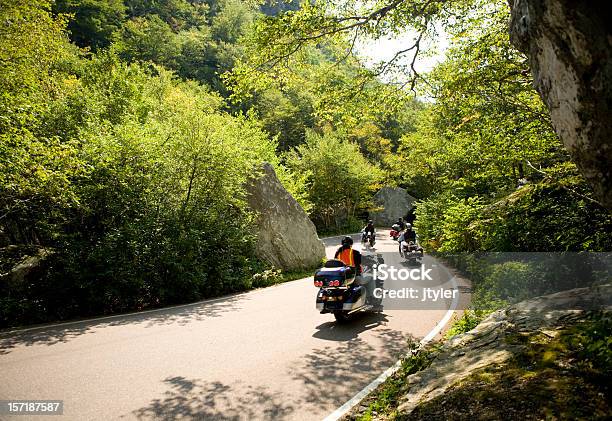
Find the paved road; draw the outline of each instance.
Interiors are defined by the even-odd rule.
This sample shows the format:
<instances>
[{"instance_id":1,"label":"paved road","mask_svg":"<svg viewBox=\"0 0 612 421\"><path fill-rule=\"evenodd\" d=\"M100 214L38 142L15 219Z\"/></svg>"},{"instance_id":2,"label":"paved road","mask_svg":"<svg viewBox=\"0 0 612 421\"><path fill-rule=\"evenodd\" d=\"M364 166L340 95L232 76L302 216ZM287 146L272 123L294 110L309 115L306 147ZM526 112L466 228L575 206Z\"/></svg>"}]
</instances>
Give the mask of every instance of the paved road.
<instances>
[{"instance_id":1,"label":"paved road","mask_svg":"<svg viewBox=\"0 0 612 421\"><path fill-rule=\"evenodd\" d=\"M189 419L249 420L256 419L314 420L323 418L355 394L395 362L404 349L408 338L419 339L428 334L445 314L447 310L386 310L381 314L366 314L347 325L337 325L330 314L321 315L314 308L316 290L310 278L207 302L152 312L40 329L0 336L0 399L64 399L64 419L76 420ZM374 253L393 252L397 246L381 231ZM326 239L328 255L332 254L340 239ZM27 415L11 418L25 420Z\"/></svg>"}]
</instances>

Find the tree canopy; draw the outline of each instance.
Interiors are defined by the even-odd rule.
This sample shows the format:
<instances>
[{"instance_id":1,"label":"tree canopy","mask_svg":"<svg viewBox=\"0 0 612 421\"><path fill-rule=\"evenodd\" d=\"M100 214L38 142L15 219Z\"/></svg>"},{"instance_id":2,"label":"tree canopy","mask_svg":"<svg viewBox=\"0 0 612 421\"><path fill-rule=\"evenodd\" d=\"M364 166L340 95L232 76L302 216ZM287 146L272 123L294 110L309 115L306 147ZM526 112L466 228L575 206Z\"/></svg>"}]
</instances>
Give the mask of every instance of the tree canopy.
<instances>
[{"instance_id":1,"label":"tree canopy","mask_svg":"<svg viewBox=\"0 0 612 421\"><path fill-rule=\"evenodd\" d=\"M508 6L500 0L353 2L249 2L234 0L112 0L6 0L0 12L0 134L0 272L3 278L25 256L46 255L41 272L24 282L0 282L0 326L155 307L249 288L269 266L254 255L254 214L246 207L244 183L266 161L273 165L283 184L309 213L320 232L346 232L354 229L371 208L374 191L385 185L404 187L419 200L415 225L426 249L440 251L491 250L498 251L611 250L612 218L596 199L554 134L547 111L530 83L531 75L526 57L511 46L506 33ZM415 28L415 39L390 62L368 67L354 49L356 37L396 34L407 27ZM434 37L438 21L453 40L444 60L426 75L414 72L414 54L424 49L423 39ZM389 72L406 76L402 81L382 77Z\"/></svg>"}]
</instances>

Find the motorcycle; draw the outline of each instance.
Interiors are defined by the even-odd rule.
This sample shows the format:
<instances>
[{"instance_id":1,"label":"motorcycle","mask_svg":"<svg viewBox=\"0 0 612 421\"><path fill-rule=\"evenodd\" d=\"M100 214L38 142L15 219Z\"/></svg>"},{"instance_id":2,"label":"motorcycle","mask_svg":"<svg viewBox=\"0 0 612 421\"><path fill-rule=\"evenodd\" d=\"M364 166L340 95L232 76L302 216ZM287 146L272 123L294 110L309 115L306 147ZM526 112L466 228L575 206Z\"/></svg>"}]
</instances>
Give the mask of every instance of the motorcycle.
<instances>
[{"instance_id":1,"label":"motorcycle","mask_svg":"<svg viewBox=\"0 0 612 421\"><path fill-rule=\"evenodd\" d=\"M404 258L405 258L410 265L416 265L421 264L423 256L423 249L414 242L410 241L407 243L402 244L400 254Z\"/></svg>"},{"instance_id":2,"label":"motorcycle","mask_svg":"<svg viewBox=\"0 0 612 421\"><path fill-rule=\"evenodd\" d=\"M373 247L375 243L375 234L374 234L370 232L364 232L362 235L362 244L368 245L368 243L370 247Z\"/></svg>"},{"instance_id":3,"label":"motorcycle","mask_svg":"<svg viewBox=\"0 0 612 421\"><path fill-rule=\"evenodd\" d=\"M400 231L400 227L398 224L394 224L391 228L390 233L390 237L395 241L397 241L401 233Z\"/></svg>"},{"instance_id":4,"label":"motorcycle","mask_svg":"<svg viewBox=\"0 0 612 421\"><path fill-rule=\"evenodd\" d=\"M368 311L379 308L381 300L373 298L368 298L367 289L365 285L355 285L355 279L356 275L355 268L346 265L342 262L338 260L333 259L326 262L324 266L316 271L314 278L314 286L319 288L316 300L316 307L321 314L332 313L339 324L348 321L355 313L363 311Z\"/></svg>"}]
</instances>

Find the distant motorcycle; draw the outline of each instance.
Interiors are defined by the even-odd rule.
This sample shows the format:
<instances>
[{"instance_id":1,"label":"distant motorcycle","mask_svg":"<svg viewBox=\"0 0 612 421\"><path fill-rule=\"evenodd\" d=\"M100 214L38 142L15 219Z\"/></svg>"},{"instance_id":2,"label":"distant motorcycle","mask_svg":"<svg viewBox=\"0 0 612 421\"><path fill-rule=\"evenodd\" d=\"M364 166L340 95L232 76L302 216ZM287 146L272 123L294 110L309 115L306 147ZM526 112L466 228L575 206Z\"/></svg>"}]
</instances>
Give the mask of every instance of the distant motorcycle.
<instances>
[{"instance_id":1,"label":"distant motorcycle","mask_svg":"<svg viewBox=\"0 0 612 421\"><path fill-rule=\"evenodd\" d=\"M410 240L410 242L402 244L400 254L410 265L416 265L421 264L423 256L423 249L414 242Z\"/></svg>"},{"instance_id":2,"label":"distant motorcycle","mask_svg":"<svg viewBox=\"0 0 612 421\"><path fill-rule=\"evenodd\" d=\"M370 247L373 247L375 243L375 234L374 234L370 232L364 232L362 235L362 243L368 245L368 243Z\"/></svg>"},{"instance_id":3,"label":"distant motorcycle","mask_svg":"<svg viewBox=\"0 0 612 421\"><path fill-rule=\"evenodd\" d=\"M355 285L355 269L336 259L326 261L325 266L316 271L314 278L314 286L319 288L316 300L316 308L323 314L332 312L337 322L341 323L350 320L351 316L357 312L375 310L380 304L380 300L372 298L369 300L367 294L367 288L363 285Z\"/></svg>"},{"instance_id":4,"label":"distant motorcycle","mask_svg":"<svg viewBox=\"0 0 612 421\"><path fill-rule=\"evenodd\" d=\"M390 236L394 241L397 241L401 233L400 230L400 226L397 224L395 224L391 227Z\"/></svg>"}]
</instances>

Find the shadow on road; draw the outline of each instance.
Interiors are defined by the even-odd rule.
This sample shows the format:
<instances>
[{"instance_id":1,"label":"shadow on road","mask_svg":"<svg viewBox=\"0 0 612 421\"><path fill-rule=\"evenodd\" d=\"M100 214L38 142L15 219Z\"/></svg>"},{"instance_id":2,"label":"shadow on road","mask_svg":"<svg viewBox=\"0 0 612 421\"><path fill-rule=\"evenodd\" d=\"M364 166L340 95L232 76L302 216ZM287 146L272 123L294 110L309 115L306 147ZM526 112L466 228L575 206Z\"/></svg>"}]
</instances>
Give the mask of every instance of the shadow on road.
<instances>
[{"instance_id":1,"label":"shadow on road","mask_svg":"<svg viewBox=\"0 0 612 421\"><path fill-rule=\"evenodd\" d=\"M302 394L304 402L316 405L340 405L350 398L363 387L368 384L379 374L394 364L397 360L407 349L407 342L415 338L402 332L387 328L380 328L375 331L375 340L366 341L355 335L366 329L368 325L340 326L336 329L326 324L319 326L319 332L334 332L335 340L344 341L340 346L334 344L316 349L300 358L294 364L290 374L295 379L302 383ZM366 318L378 326L383 320L370 319Z\"/></svg>"},{"instance_id":2,"label":"shadow on road","mask_svg":"<svg viewBox=\"0 0 612 421\"><path fill-rule=\"evenodd\" d=\"M94 320L70 323L63 326L53 326L37 328L23 332L5 333L0 333L0 355L7 354L16 347L23 346L29 346L41 344L48 346L63 342L67 342L79 336L97 331L104 328L128 325L142 325L146 328L161 325L176 324L180 326L213 317L219 317L225 313L239 310L245 301L251 299L245 294L241 294L210 303L196 303L185 306L161 309L142 314L118 315L103 321Z\"/></svg>"},{"instance_id":3,"label":"shadow on road","mask_svg":"<svg viewBox=\"0 0 612 421\"><path fill-rule=\"evenodd\" d=\"M356 315L354 320L344 324L339 324L334 321L323 323L316 327L317 331L312 336L319 339L335 341L347 341L358 337L363 332L377 327L387 322L387 316L381 313L364 313L366 312Z\"/></svg>"},{"instance_id":4,"label":"shadow on road","mask_svg":"<svg viewBox=\"0 0 612 421\"><path fill-rule=\"evenodd\" d=\"M267 387L260 387L244 386L238 382L234 387L220 382L208 382L200 380L191 380L178 376L165 379L164 381L169 387L162 398L152 400L150 404L133 412L134 416L141 420L153 419L158 420L174 420L180 418L195 420L217 420L222 421L260 419L288 419L294 411L294 407L286 402L286 398L282 392L270 392Z\"/></svg>"}]
</instances>

